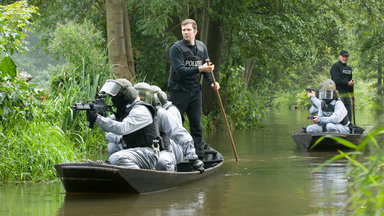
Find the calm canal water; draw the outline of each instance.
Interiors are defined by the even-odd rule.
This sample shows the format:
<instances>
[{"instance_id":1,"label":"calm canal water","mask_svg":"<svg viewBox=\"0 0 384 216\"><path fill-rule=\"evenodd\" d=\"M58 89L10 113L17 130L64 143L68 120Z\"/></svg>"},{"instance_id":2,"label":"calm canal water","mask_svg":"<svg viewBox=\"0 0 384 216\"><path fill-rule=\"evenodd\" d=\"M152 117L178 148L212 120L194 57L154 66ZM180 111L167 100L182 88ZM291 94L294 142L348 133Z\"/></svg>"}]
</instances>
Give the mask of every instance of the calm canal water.
<instances>
[{"instance_id":1,"label":"calm canal water","mask_svg":"<svg viewBox=\"0 0 384 216\"><path fill-rule=\"evenodd\" d=\"M225 131L221 131L206 137L206 142L224 154L225 162L216 175L191 184L182 186L166 191L141 195L74 195L66 194L61 182L57 182L46 184L32 184L0 186L0 215L82 215L104 216L109 215L194 215L290 215L314 215L320 212L342 214L342 209L348 199L347 180L344 176L346 161L339 161L331 164L314 173L312 170L336 154L336 152L325 152L309 153L298 150L290 135L295 129L310 123L306 118L309 112L288 110L271 112L266 118L264 127L250 130L233 131L233 134L239 157L241 161L236 165L229 140ZM377 122L377 118L371 113L358 115L357 123L362 126L373 126L372 122Z\"/></svg>"}]
</instances>

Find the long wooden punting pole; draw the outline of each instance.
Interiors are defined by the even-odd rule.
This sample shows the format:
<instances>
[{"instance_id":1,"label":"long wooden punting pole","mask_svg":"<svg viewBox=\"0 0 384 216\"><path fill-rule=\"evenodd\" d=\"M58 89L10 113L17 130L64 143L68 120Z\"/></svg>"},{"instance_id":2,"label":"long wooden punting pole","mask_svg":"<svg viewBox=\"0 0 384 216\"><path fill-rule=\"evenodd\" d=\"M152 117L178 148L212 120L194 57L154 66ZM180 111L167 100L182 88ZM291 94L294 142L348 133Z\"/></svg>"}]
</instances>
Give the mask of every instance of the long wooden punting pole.
<instances>
[{"instance_id":1,"label":"long wooden punting pole","mask_svg":"<svg viewBox=\"0 0 384 216\"><path fill-rule=\"evenodd\" d=\"M355 101L354 92L351 94L353 95L351 99L352 99L352 111L353 117L352 115L353 119L353 124L356 125L355 109Z\"/></svg>"},{"instance_id":2,"label":"long wooden punting pole","mask_svg":"<svg viewBox=\"0 0 384 216\"><path fill-rule=\"evenodd\" d=\"M239 160L236 149L232 135L230 128L223 105L218 89L214 88L218 99L219 101L220 107L223 115L227 130L232 146L232 147L236 161L237 163ZM210 73L213 81L213 84L216 85L216 81L214 76L213 69ZM209 59L206 60L206 61L206 62L209 67L210 63Z\"/></svg>"},{"instance_id":3,"label":"long wooden punting pole","mask_svg":"<svg viewBox=\"0 0 384 216\"><path fill-rule=\"evenodd\" d=\"M355 104L354 89L354 85L350 88L352 88L352 95L351 99L352 111L352 118L351 120L350 118L351 124L353 119L353 124L356 125L355 110Z\"/></svg>"}]
</instances>

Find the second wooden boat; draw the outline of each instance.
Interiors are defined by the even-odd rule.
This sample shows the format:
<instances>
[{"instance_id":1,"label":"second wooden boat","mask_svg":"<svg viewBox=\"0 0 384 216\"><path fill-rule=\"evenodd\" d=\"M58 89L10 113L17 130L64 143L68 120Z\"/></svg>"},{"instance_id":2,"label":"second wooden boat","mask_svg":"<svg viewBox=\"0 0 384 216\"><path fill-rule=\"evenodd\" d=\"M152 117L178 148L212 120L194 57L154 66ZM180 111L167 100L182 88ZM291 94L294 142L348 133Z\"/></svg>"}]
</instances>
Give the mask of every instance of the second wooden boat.
<instances>
[{"instance_id":1,"label":"second wooden boat","mask_svg":"<svg viewBox=\"0 0 384 216\"><path fill-rule=\"evenodd\" d=\"M360 133L347 134L331 133L318 133L314 134L306 133L304 129L303 128L296 131L291 135L293 139L297 145L299 147L303 150L309 151L314 150L319 150L340 149L344 149L349 148L339 143L335 140L330 137L335 137L339 137L344 139L354 144L358 144L360 142L362 135L362 129ZM313 148L313 146L316 142L317 140L321 138L322 137L326 137L320 142Z\"/></svg>"}]
</instances>

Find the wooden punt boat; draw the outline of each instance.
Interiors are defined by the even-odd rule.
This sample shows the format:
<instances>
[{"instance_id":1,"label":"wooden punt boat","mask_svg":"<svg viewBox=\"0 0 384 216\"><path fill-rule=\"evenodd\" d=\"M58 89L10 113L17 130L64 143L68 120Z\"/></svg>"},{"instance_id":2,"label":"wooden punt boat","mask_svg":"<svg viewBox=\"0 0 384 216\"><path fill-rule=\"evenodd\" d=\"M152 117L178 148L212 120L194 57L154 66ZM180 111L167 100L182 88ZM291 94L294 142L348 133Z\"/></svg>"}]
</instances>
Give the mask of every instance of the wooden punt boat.
<instances>
[{"instance_id":1,"label":"wooden punt boat","mask_svg":"<svg viewBox=\"0 0 384 216\"><path fill-rule=\"evenodd\" d=\"M177 172L171 172L154 170L140 169L133 169L120 166L112 165L106 162L81 162L56 164L55 167L67 193L72 192L97 193L148 193L167 189L201 179L216 173L224 160L222 155L211 147L206 153L205 159L203 160L205 169L203 173L193 170L189 163L185 161L177 165Z\"/></svg>"},{"instance_id":2,"label":"wooden punt boat","mask_svg":"<svg viewBox=\"0 0 384 216\"><path fill-rule=\"evenodd\" d=\"M348 134L330 133L320 133L312 134L306 133L304 129L302 128L292 133L292 135L291 135L293 139L297 145L299 147L303 150L309 151L314 150L326 150L343 149L347 149L349 148L345 146L332 139L331 136L335 137L339 137L344 139L354 144L358 144L360 141L364 130L360 127L359 133ZM320 137L326 137L321 141L316 145L316 146L312 148L312 147Z\"/></svg>"}]
</instances>

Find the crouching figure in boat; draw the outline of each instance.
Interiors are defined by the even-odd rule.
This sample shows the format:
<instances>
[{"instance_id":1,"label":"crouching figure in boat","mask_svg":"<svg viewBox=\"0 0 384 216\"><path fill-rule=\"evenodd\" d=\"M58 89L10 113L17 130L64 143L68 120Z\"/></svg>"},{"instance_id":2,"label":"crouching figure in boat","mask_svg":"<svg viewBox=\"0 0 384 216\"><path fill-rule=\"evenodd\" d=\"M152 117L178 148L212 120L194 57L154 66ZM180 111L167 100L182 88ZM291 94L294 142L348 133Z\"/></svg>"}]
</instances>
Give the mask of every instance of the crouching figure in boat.
<instances>
[{"instance_id":1,"label":"crouching figure in boat","mask_svg":"<svg viewBox=\"0 0 384 216\"><path fill-rule=\"evenodd\" d=\"M309 91L308 96L310 99L313 106L317 107L318 115L312 117L312 122L315 123L306 127L306 133L320 133L325 132L346 134L350 134L350 121L347 114L348 112L340 98L337 90L334 81L330 80L326 80L318 86L318 98L315 91Z\"/></svg>"},{"instance_id":2,"label":"crouching figure in boat","mask_svg":"<svg viewBox=\"0 0 384 216\"><path fill-rule=\"evenodd\" d=\"M169 101L168 102L166 93L161 90L158 86L152 85L151 87L155 94L155 96L158 100L156 106L158 117L159 128L161 133L170 138L171 151L175 158L176 165L183 161L186 157L193 169L204 173L204 163L198 159L194 145L193 138L183 126L182 122L182 118L179 109ZM162 154L160 154L159 162L156 169L170 171L175 170L175 166L169 166L169 161L162 158Z\"/></svg>"},{"instance_id":3,"label":"crouching figure in boat","mask_svg":"<svg viewBox=\"0 0 384 216\"><path fill-rule=\"evenodd\" d=\"M114 165L118 165L136 169L155 169L159 156L159 138L155 123L156 113L155 108L151 105L140 100L136 90L128 80L124 79L118 79L114 80L107 80L100 92L104 93L111 96L112 102L118 111L109 117L104 117L98 113L95 109L87 110L87 121L98 124L101 129L106 132L106 138L109 142L108 146L109 162Z\"/></svg>"},{"instance_id":4,"label":"crouching figure in boat","mask_svg":"<svg viewBox=\"0 0 384 216\"><path fill-rule=\"evenodd\" d=\"M162 147L159 155L159 159L156 168L157 170L170 171L176 171L177 164L179 164L186 156L189 161L193 169L204 172L204 163L198 159L194 149L193 140L186 129L179 122L172 112L163 108L162 105L167 98L165 93L157 86L151 86L147 83L141 82L134 85L134 87L137 91L140 99L150 104L155 107L157 111L156 120L161 139ZM181 119L180 113L177 109L177 112Z\"/></svg>"}]
</instances>

